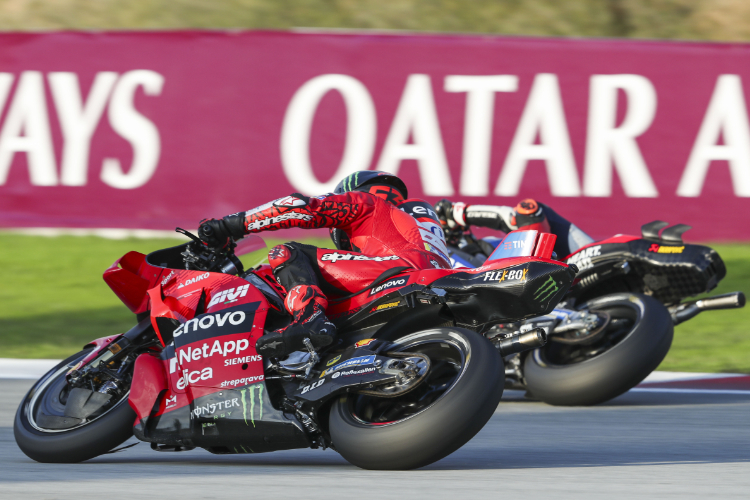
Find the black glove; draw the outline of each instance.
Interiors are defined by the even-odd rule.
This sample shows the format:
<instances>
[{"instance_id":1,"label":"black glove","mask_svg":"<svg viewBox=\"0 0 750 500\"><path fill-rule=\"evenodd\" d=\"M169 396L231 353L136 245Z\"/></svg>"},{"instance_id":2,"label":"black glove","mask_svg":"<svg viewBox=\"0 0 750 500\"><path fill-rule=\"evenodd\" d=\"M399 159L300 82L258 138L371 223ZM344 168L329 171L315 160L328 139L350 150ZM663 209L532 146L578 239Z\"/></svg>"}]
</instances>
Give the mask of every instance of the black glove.
<instances>
[{"instance_id":1,"label":"black glove","mask_svg":"<svg viewBox=\"0 0 750 500\"><path fill-rule=\"evenodd\" d=\"M223 220L209 219L205 219L201 221L198 233L200 238L207 246L221 248L225 247L229 241L230 235L226 225Z\"/></svg>"},{"instance_id":2,"label":"black glove","mask_svg":"<svg viewBox=\"0 0 750 500\"><path fill-rule=\"evenodd\" d=\"M441 224L444 228L449 228L455 226L455 222L453 220L453 203L447 199L443 199L438 202L435 206L435 211L437 215L440 220Z\"/></svg>"},{"instance_id":3,"label":"black glove","mask_svg":"<svg viewBox=\"0 0 750 500\"><path fill-rule=\"evenodd\" d=\"M245 236L246 232L244 212L227 216L220 220L212 219L205 219L201 221L198 233L201 240L211 247L217 247L222 248L228 244L230 238L237 240Z\"/></svg>"}]
</instances>

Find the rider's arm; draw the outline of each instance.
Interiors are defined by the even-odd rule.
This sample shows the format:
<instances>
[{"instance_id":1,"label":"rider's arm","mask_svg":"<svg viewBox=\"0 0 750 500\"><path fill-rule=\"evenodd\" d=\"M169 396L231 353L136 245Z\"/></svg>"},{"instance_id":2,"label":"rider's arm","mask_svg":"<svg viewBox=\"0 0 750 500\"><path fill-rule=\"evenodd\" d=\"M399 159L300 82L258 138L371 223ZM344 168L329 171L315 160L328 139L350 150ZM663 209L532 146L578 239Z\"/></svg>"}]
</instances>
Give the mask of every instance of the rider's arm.
<instances>
[{"instance_id":1,"label":"rider's arm","mask_svg":"<svg viewBox=\"0 0 750 500\"><path fill-rule=\"evenodd\" d=\"M506 233L518 228L514 223L514 208L506 206L476 205L470 205L460 202L451 202L447 200L443 200L436 205L436 210L441 219L449 228L462 227L466 227L472 225L500 230Z\"/></svg>"},{"instance_id":2,"label":"rider's arm","mask_svg":"<svg viewBox=\"0 0 750 500\"><path fill-rule=\"evenodd\" d=\"M323 228L346 228L372 212L373 196L367 193L355 192L348 192L341 194L330 194L318 197L307 197L297 193L273 201L246 212L241 212L227 216L220 220L211 220L203 221L199 231L201 239L213 245L222 244L230 236L235 240L252 233L297 227L306 229Z\"/></svg>"}]
</instances>

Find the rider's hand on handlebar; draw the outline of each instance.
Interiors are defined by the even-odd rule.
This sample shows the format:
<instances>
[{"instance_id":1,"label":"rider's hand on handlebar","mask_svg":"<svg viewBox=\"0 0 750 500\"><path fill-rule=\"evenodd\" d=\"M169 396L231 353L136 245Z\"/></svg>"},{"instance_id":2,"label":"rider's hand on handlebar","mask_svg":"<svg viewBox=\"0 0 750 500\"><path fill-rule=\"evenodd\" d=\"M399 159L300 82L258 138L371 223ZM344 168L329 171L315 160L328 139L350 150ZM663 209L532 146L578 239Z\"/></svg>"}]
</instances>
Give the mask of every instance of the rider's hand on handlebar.
<instances>
[{"instance_id":1,"label":"rider's hand on handlebar","mask_svg":"<svg viewBox=\"0 0 750 500\"><path fill-rule=\"evenodd\" d=\"M453 203L447 199L443 199L438 202L435 206L435 211L444 229L452 229L456 226L456 222L453 218Z\"/></svg>"},{"instance_id":2,"label":"rider's hand on handlebar","mask_svg":"<svg viewBox=\"0 0 750 500\"><path fill-rule=\"evenodd\" d=\"M230 238L237 240L243 238L246 234L246 230L244 213L239 213L226 216L220 220L212 219L205 219L201 221L199 229L199 238L210 247L218 247L222 248L228 244Z\"/></svg>"},{"instance_id":3,"label":"rider's hand on handlebar","mask_svg":"<svg viewBox=\"0 0 750 500\"><path fill-rule=\"evenodd\" d=\"M223 220L209 219L203 219L200 224L198 233L200 238L207 246L217 248L215 247L222 248L229 242L230 234L228 228Z\"/></svg>"}]
</instances>

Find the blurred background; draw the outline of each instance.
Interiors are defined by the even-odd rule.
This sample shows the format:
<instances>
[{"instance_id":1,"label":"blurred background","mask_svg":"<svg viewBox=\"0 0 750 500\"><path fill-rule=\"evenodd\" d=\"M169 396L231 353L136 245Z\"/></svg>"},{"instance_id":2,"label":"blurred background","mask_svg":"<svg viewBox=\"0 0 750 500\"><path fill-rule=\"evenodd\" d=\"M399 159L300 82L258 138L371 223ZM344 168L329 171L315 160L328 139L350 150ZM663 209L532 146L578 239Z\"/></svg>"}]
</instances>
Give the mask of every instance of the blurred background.
<instances>
[{"instance_id":1,"label":"blurred background","mask_svg":"<svg viewBox=\"0 0 750 500\"><path fill-rule=\"evenodd\" d=\"M527 195L542 200L597 238L619 233L638 234L641 225L656 218L694 226L684 239L716 247L727 264L728 276L712 294L750 289L750 137L746 102L750 78L750 2L738 0L474 0L470 2L447 0L0 0L0 333L0 358L65 358L91 339L130 329L134 318L101 280L101 273L128 250L146 252L181 243L168 232L176 225L195 229L199 220L245 210L291 192L324 193L348 172L365 167L398 171L421 198L512 205ZM677 327L673 346L660 370L750 372L750 309L706 313ZM289 232L267 238L269 246L293 238L329 246L324 233ZM257 253L243 258L253 266L264 257Z\"/></svg>"}]
</instances>

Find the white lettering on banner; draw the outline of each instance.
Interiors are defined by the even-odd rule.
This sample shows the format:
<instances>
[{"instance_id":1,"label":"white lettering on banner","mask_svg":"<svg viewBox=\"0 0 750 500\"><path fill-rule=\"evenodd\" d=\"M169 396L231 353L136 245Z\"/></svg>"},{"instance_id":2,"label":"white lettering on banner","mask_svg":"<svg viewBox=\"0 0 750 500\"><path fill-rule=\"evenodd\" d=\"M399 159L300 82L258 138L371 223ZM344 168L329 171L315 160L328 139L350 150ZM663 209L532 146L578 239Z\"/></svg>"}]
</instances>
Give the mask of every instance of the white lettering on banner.
<instances>
[{"instance_id":1,"label":"white lettering on banner","mask_svg":"<svg viewBox=\"0 0 750 500\"><path fill-rule=\"evenodd\" d=\"M445 78L444 88L446 92L467 92L466 98L463 143L460 190L460 194L468 196L485 196L489 194L489 182L491 143L493 125L495 92L516 92L518 87L518 77L514 75L494 75L486 76L450 75Z\"/></svg>"},{"instance_id":2,"label":"white lettering on banner","mask_svg":"<svg viewBox=\"0 0 750 500\"><path fill-rule=\"evenodd\" d=\"M15 152L26 152L31 184L41 186L55 186L58 181L43 80L42 73L35 71L25 71L21 75L12 101L0 134L0 185L5 183ZM10 82L6 76L0 84L0 93Z\"/></svg>"},{"instance_id":3,"label":"white lettering on banner","mask_svg":"<svg viewBox=\"0 0 750 500\"><path fill-rule=\"evenodd\" d=\"M501 196L514 196L518 195L525 170L529 160L541 160L545 162L551 194L559 197L580 196L580 184L565 117L557 75L542 73L535 77L526 105L504 164L494 194ZM534 144L538 133L541 144Z\"/></svg>"},{"instance_id":4,"label":"white lettering on banner","mask_svg":"<svg viewBox=\"0 0 750 500\"><path fill-rule=\"evenodd\" d=\"M108 102L108 120L115 132L132 144L133 150L133 163L124 171L117 159L105 158L100 176L103 182L120 189L130 189L140 187L150 179L156 169L160 153L159 132L155 125L134 108L134 94L142 86L146 95L160 95L165 77L155 72L146 70L136 70L125 73L119 79L115 72L100 72L96 75L84 104L77 74L70 72L51 72L47 76L63 139L60 180L58 179L42 72L26 71L21 74L0 133L0 185L5 184L15 153L26 153L31 185L52 186L60 184L70 186L83 186L87 184L89 156L91 141ZM13 80L13 75L0 72L0 111L5 106Z\"/></svg>"},{"instance_id":5,"label":"white lettering on banner","mask_svg":"<svg viewBox=\"0 0 750 500\"><path fill-rule=\"evenodd\" d=\"M367 169L371 162L375 145L377 125L375 107L367 88L360 82L351 76L338 74L328 74L319 76L308 81L297 91L290 102L285 115L281 135L281 151L282 167L290 184L304 194L312 195L332 191L340 179L356 171ZM346 141L343 156L336 173L327 182L320 182L314 174L310 160L309 143L314 115L323 96L331 90L338 91L343 97L347 112L347 124Z\"/></svg>"},{"instance_id":6,"label":"white lettering on banner","mask_svg":"<svg viewBox=\"0 0 750 500\"><path fill-rule=\"evenodd\" d=\"M111 91L114 86L118 76L116 72L101 72L97 73L85 104L82 103L81 91L77 74L70 72L53 72L48 74L48 80L61 127L64 143L61 162L61 184L69 186L82 186L86 184L90 146L91 139L107 104Z\"/></svg>"},{"instance_id":7,"label":"white lettering on banner","mask_svg":"<svg viewBox=\"0 0 750 500\"><path fill-rule=\"evenodd\" d=\"M417 160L423 192L430 196L449 196L454 194L453 188L442 139L429 76L422 74L414 74L409 76L392 124L384 145L376 169L397 174L403 160L412 159ZM410 137L414 143L409 144Z\"/></svg>"},{"instance_id":8,"label":"white lettering on banner","mask_svg":"<svg viewBox=\"0 0 750 500\"><path fill-rule=\"evenodd\" d=\"M135 93L138 87L143 87L144 93L151 96L160 95L165 78L156 72L147 70L135 70L124 74L117 83L112 95L108 112L109 121L113 129L121 136L130 142L133 148L133 161L127 173L122 169L119 159L105 158L102 165L101 180L110 186L121 189L132 189L142 186L151 178L157 166L160 153L160 138L158 130L152 122L136 111L134 104Z\"/></svg>"},{"instance_id":9,"label":"white lettering on banner","mask_svg":"<svg viewBox=\"0 0 750 500\"><path fill-rule=\"evenodd\" d=\"M720 160L728 161L734 192L737 197L750 197L750 126L748 122L747 108L739 75L724 74L719 76L707 110L677 190L677 196L695 197L700 195L710 166L713 161ZM723 138L724 144L717 144L719 138Z\"/></svg>"},{"instance_id":10,"label":"white lettering on banner","mask_svg":"<svg viewBox=\"0 0 750 500\"><path fill-rule=\"evenodd\" d=\"M616 169L625 194L630 197L657 197L658 193L635 139L646 131L651 124L655 115L657 103L656 92L651 82L643 76L631 74L619 75L595 75L591 77L585 166L584 171L584 192L585 196L610 197L612 190L612 167ZM619 88L627 95L627 110L621 125L617 126L617 105Z\"/></svg>"}]
</instances>

